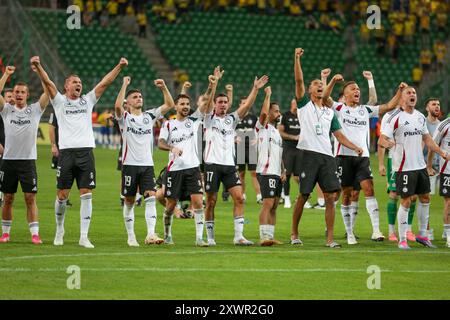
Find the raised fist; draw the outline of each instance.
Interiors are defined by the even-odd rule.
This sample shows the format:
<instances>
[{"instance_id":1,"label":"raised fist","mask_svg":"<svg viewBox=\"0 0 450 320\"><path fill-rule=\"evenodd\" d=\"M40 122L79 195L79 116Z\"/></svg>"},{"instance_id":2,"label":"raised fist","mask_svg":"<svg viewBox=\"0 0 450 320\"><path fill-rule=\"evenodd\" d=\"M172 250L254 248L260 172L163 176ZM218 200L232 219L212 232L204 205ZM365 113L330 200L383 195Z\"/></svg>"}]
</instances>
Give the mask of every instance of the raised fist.
<instances>
[{"instance_id":1,"label":"raised fist","mask_svg":"<svg viewBox=\"0 0 450 320\"><path fill-rule=\"evenodd\" d=\"M165 87L165 83L163 79L156 79L154 82L155 86L159 88L163 88Z\"/></svg>"},{"instance_id":2,"label":"raised fist","mask_svg":"<svg viewBox=\"0 0 450 320\"><path fill-rule=\"evenodd\" d=\"M127 76L123 78L123 84L127 86L130 85L131 81L131 77Z\"/></svg>"},{"instance_id":3,"label":"raised fist","mask_svg":"<svg viewBox=\"0 0 450 320\"><path fill-rule=\"evenodd\" d=\"M296 48L295 51L295 55L298 59L299 58L303 55L304 51L304 49L300 48Z\"/></svg>"},{"instance_id":4,"label":"raised fist","mask_svg":"<svg viewBox=\"0 0 450 320\"><path fill-rule=\"evenodd\" d=\"M368 80L373 79L373 75L372 75L371 71L363 71L363 76Z\"/></svg>"},{"instance_id":5,"label":"raised fist","mask_svg":"<svg viewBox=\"0 0 450 320\"><path fill-rule=\"evenodd\" d=\"M119 61L119 66L123 68L124 67L128 66L128 60L125 58L121 58L120 63Z\"/></svg>"}]
</instances>

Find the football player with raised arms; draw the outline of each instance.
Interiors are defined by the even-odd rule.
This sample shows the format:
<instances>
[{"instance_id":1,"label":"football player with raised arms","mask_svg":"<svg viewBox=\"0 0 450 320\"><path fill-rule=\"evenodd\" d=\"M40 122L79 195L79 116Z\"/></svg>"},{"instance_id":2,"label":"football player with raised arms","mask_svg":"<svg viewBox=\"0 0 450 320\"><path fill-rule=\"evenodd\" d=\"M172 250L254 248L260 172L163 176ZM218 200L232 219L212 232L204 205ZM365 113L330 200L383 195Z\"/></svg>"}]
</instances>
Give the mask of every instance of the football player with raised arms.
<instances>
[{"instance_id":1,"label":"football player with raised arms","mask_svg":"<svg viewBox=\"0 0 450 320\"><path fill-rule=\"evenodd\" d=\"M208 105L212 104L212 99L214 95L218 81L222 77L223 73L218 66L214 71L214 75L209 75L209 86L207 90L204 94L204 98L194 113L190 115L190 96L181 93L175 100L176 118L165 122L161 130L158 143L159 148L169 152L169 161L165 178L165 190L166 204L164 214L164 240L165 244L173 244L172 231L173 216L175 207L178 201L185 195L189 195L194 212L194 219L196 227L196 246L205 247L209 245L203 241L204 221L203 198L203 190L199 165L200 165L200 157L199 150L201 146L201 137L199 140L199 127L205 115Z\"/></svg>"},{"instance_id":2,"label":"football player with raised arms","mask_svg":"<svg viewBox=\"0 0 450 320\"><path fill-rule=\"evenodd\" d=\"M128 62L125 58L121 58L118 64L87 94L82 94L83 85L81 79L76 75L71 75L66 78L64 86L65 93L61 94L44 69L38 56L31 59L33 65L37 68L37 73L46 86L59 124L59 145L60 153L57 170L57 198L55 202L56 232L54 245L58 246L63 245L64 229L64 219L68 197L75 179L79 190L81 203L80 208L80 234L79 245L88 248L95 248L88 238L88 233L92 216L92 196L93 190L96 186L96 178L94 154L95 142L92 125L92 113L93 109L105 91L114 81Z\"/></svg>"},{"instance_id":3,"label":"football player with raised arms","mask_svg":"<svg viewBox=\"0 0 450 320\"><path fill-rule=\"evenodd\" d=\"M281 115L278 103L270 101L271 95L271 88L266 86L265 91L266 95L263 104L260 115L255 127L258 144L258 158L256 170L263 200L259 218L260 228L260 242L261 246L270 246L276 244L282 244L278 241L274 238L276 218L276 212L281 194L282 184L286 178L286 174L282 159L283 151L283 140L276 126Z\"/></svg>"},{"instance_id":4,"label":"football player with raised arms","mask_svg":"<svg viewBox=\"0 0 450 320\"><path fill-rule=\"evenodd\" d=\"M38 209L36 203L36 195L38 191L37 184L38 180L36 167L37 151L36 145L37 135L40 119L46 107L49 103L49 99L48 94L44 85L44 92L37 103L29 105L27 103L29 96L29 89L27 84L20 82L13 87L14 104L7 103L4 98L0 95L0 114L4 121L5 137L5 145L0 172L0 189L4 195L4 202L2 210L2 235L0 239L0 243L10 242L10 233L13 215L12 208L14 200L14 196L20 182L24 196L27 212L27 218L32 239L32 244L42 244L39 234ZM14 67L8 66L0 81L0 91L1 93L7 80L15 71ZM36 71L34 67L31 68Z\"/></svg>"},{"instance_id":5,"label":"football player with raised arms","mask_svg":"<svg viewBox=\"0 0 450 320\"><path fill-rule=\"evenodd\" d=\"M174 107L174 101L163 79L158 79L154 81L155 85L162 91L164 98L164 103L159 108L143 111L144 102L141 91L134 89L126 91L131 82L131 77L124 77L122 87L115 102L115 114L118 121L123 140L122 153L122 193L125 197L125 201L123 209L123 215L128 237L128 246L139 246L135 236L134 227L135 216L134 211L134 206L136 199L136 194L139 189L143 195L145 204L145 217L147 225L147 236L145 240L145 244L159 244L163 243L163 239L159 238L155 232L155 228L157 219L156 200L156 184L154 171L153 152L153 128L156 121ZM123 103L126 98L128 111L124 110Z\"/></svg>"},{"instance_id":6,"label":"football player with raised arms","mask_svg":"<svg viewBox=\"0 0 450 320\"><path fill-rule=\"evenodd\" d=\"M341 211L347 235L348 244L357 244L353 231L350 210L352 192L356 184L359 184L364 193L366 200L366 208L369 214L371 221L373 230L371 239L375 241L383 241L384 237L379 228L379 212L378 203L375 197L373 183L373 178L370 166L370 154L369 150L370 140L369 132L370 118L379 116L393 109L397 106L401 96L401 90L407 86L405 83L401 83L395 95L388 103L377 106L360 105L360 89L356 82L352 81L346 82L342 90L344 97L345 103L334 103L330 96L338 78L342 78L342 75L335 75L331 80L324 93L323 100L329 107L333 106L334 111L340 123L344 133L354 143L363 147L363 154L359 155L355 152L347 148L337 141L335 143L335 153L337 161L338 173L341 179L342 193L342 200Z\"/></svg>"},{"instance_id":7,"label":"football player with raised arms","mask_svg":"<svg viewBox=\"0 0 450 320\"><path fill-rule=\"evenodd\" d=\"M243 236L244 222L244 203L243 192L240 179L235 164L235 140L236 134L235 130L238 123L244 116L252 106L256 98L258 92L268 81L268 77L265 75L260 78L255 77L252 89L245 101L237 110L231 113L227 114L229 107L229 100L226 94L218 94L214 99L214 111L210 108L207 113L204 120L205 136L206 144L204 153L205 171L206 211L205 215L208 241L209 246L216 246L214 231L214 209L216 205L220 182L224 187L230 194L234 203L233 213L234 219L234 229L235 233L233 243L236 245L246 246L254 244Z\"/></svg>"}]
</instances>

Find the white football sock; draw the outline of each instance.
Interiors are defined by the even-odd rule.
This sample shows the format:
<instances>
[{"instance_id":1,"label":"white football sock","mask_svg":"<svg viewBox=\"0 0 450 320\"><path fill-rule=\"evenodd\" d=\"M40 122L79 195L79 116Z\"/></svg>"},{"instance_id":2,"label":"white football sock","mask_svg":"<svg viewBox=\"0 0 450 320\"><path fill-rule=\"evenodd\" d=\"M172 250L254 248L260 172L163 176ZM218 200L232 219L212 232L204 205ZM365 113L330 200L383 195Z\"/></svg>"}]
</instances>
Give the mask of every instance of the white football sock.
<instances>
[{"instance_id":1,"label":"white football sock","mask_svg":"<svg viewBox=\"0 0 450 320\"><path fill-rule=\"evenodd\" d=\"M203 239L204 223L204 210L202 209L195 209L194 212L194 217L196 229L196 239Z\"/></svg>"},{"instance_id":2,"label":"white football sock","mask_svg":"<svg viewBox=\"0 0 450 320\"><path fill-rule=\"evenodd\" d=\"M417 207L417 214L419 226L419 235L427 237L428 235L427 228L429 220L429 214L430 204L428 203L423 203L419 201Z\"/></svg>"},{"instance_id":3,"label":"white football sock","mask_svg":"<svg viewBox=\"0 0 450 320\"><path fill-rule=\"evenodd\" d=\"M351 218L351 226L353 232L356 222L356 220L358 212L358 202L354 201L352 201L350 207L349 206L349 211Z\"/></svg>"},{"instance_id":4,"label":"white football sock","mask_svg":"<svg viewBox=\"0 0 450 320\"><path fill-rule=\"evenodd\" d=\"M80 196L81 201L80 210L80 238L84 239L88 237L88 234L92 216L92 193L87 193L85 194Z\"/></svg>"},{"instance_id":5,"label":"white football sock","mask_svg":"<svg viewBox=\"0 0 450 320\"><path fill-rule=\"evenodd\" d=\"M130 205L126 203L125 204L123 207L123 219L124 217L125 226L127 231L128 237L133 236L134 236L134 222L135 218L134 211L134 204Z\"/></svg>"},{"instance_id":6,"label":"white football sock","mask_svg":"<svg viewBox=\"0 0 450 320\"><path fill-rule=\"evenodd\" d=\"M447 243L448 241L450 244L450 224L444 224L444 230L446 234L447 239Z\"/></svg>"},{"instance_id":7,"label":"white football sock","mask_svg":"<svg viewBox=\"0 0 450 320\"><path fill-rule=\"evenodd\" d=\"M325 205L325 201L324 198L317 198L318 203L320 206L324 206Z\"/></svg>"},{"instance_id":8,"label":"white football sock","mask_svg":"<svg viewBox=\"0 0 450 320\"><path fill-rule=\"evenodd\" d=\"M7 233L5 234L10 234L11 227L12 223L12 220L2 220L2 232L3 234Z\"/></svg>"},{"instance_id":9,"label":"white football sock","mask_svg":"<svg viewBox=\"0 0 450 320\"><path fill-rule=\"evenodd\" d=\"M408 216L409 208L406 208L401 205L400 204L397 214L398 223L399 241L402 242L402 241L406 241L406 235L408 223Z\"/></svg>"},{"instance_id":10,"label":"white football sock","mask_svg":"<svg viewBox=\"0 0 450 320\"><path fill-rule=\"evenodd\" d=\"M395 233L395 225L393 225L389 224L389 234L391 234Z\"/></svg>"},{"instance_id":11,"label":"white football sock","mask_svg":"<svg viewBox=\"0 0 450 320\"><path fill-rule=\"evenodd\" d=\"M39 233L39 222L31 222L33 223L29 223L29 229L32 236L40 234Z\"/></svg>"},{"instance_id":12,"label":"white football sock","mask_svg":"<svg viewBox=\"0 0 450 320\"><path fill-rule=\"evenodd\" d=\"M58 197L55 201L55 210L56 228L56 232L60 234L65 232L64 231L64 225L65 213L67 205L67 199L65 200L59 200Z\"/></svg>"},{"instance_id":13,"label":"white football sock","mask_svg":"<svg viewBox=\"0 0 450 320\"><path fill-rule=\"evenodd\" d=\"M239 239L243 238L244 221L244 217L243 216L239 216L234 219L234 223L235 239Z\"/></svg>"},{"instance_id":14,"label":"white football sock","mask_svg":"<svg viewBox=\"0 0 450 320\"><path fill-rule=\"evenodd\" d=\"M156 200L156 196L152 196L145 199L145 216L147 227L147 237L155 235L155 231L157 220Z\"/></svg>"},{"instance_id":15,"label":"white football sock","mask_svg":"<svg viewBox=\"0 0 450 320\"><path fill-rule=\"evenodd\" d=\"M366 200L366 208L369 214L370 218L372 224L373 232L380 232L379 225L379 211L378 204L376 198L372 197L367 197Z\"/></svg>"},{"instance_id":16,"label":"white football sock","mask_svg":"<svg viewBox=\"0 0 450 320\"><path fill-rule=\"evenodd\" d=\"M173 220L173 211L172 214L168 214L165 210L164 212L163 218L164 220L164 235L165 237L170 236L171 238L172 234L171 232Z\"/></svg>"},{"instance_id":17,"label":"white football sock","mask_svg":"<svg viewBox=\"0 0 450 320\"><path fill-rule=\"evenodd\" d=\"M207 221L205 222L207 231L207 236L208 240L213 240L215 239L214 230L214 221Z\"/></svg>"},{"instance_id":18,"label":"white football sock","mask_svg":"<svg viewBox=\"0 0 450 320\"><path fill-rule=\"evenodd\" d=\"M349 235L353 234L353 232L351 226L351 218L349 210L350 209L349 206L341 205L341 212L343 219L344 224L347 235Z\"/></svg>"},{"instance_id":19,"label":"white football sock","mask_svg":"<svg viewBox=\"0 0 450 320\"><path fill-rule=\"evenodd\" d=\"M268 230L268 233L270 237L270 239L274 239L275 226L273 225L269 225L267 226Z\"/></svg>"}]
</instances>

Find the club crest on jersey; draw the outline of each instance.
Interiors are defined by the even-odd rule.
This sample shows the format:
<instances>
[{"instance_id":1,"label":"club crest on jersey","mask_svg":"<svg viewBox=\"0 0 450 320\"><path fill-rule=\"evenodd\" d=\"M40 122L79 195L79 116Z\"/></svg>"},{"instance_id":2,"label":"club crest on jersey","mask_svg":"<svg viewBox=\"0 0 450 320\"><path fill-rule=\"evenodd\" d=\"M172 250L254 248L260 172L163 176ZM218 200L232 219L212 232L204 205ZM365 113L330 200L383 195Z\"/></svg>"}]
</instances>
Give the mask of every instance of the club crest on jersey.
<instances>
[{"instance_id":1,"label":"club crest on jersey","mask_svg":"<svg viewBox=\"0 0 450 320\"><path fill-rule=\"evenodd\" d=\"M306 176L305 172L302 172L301 175L302 178L305 178Z\"/></svg>"},{"instance_id":2,"label":"club crest on jersey","mask_svg":"<svg viewBox=\"0 0 450 320\"><path fill-rule=\"evenodd\" d=\"M232 122L230 118L227 118L225 121L226 126L227 125L230 125L231 123Z\"/></svg>"},{"instance_id":3,"label":"club crest on jersey","mask_svg":"<svg viewBox=\"0 0 450 320\"><path fill-rule=\"evenodd\" d=\"M358 113L360 116L364 116L364 111L363 110L359 110Z\"/></svg>"},{"instance_id":4,"label":"club crest on jersey","mask_svg":"<svg viewBox=\"0 0 450 320\"><path fill-rule=\"evenodd\" d=\"M408 192L408 188L406 187L405 187L401 190L405 193Z\"/></svg>"},{"instance_id":5,"label":"club crest on jersey","mask_svg":"<svg viewBox=\"0 0 450 320\"><path fill-rule=\"evenodd\" d=\"M31 111L32 113L31 107L27 107L25 111L25 114L31 114Z\"/></svg>"},{"instance_id":6,"label":"club crest on jersey","mask_svg":"<svg viewBox=\"0 0 450 320\"><path fill-rule=\"evenodd\" d=\"M187 128L191 128L192 125L190 121L188 121L187 123L186 121L185 127Z\"/></svg>"},{"instance_id":7,"label":"club crest on jersey","mask_svg":"<svg viewBox=\"0 0 450 320\"><path fill-rule=\"evenodd\" d=\"M80 105L86 105L87 103L87 101L83 98L85 97L81 97L80 99L80 103L79 101Z\"/></svg>"},{"instance_id":8,"label":"club crest on jersey","mask_svg":"<svg viewBox=\"0 0 450 320\"><path fill-rule=\"evenodd\" d=\"M144 124L147 125L151 122L146 118L144 118L143 121Z\"/></svg>"},{"instance_id":9,"label":"club crest on jersey","mask_svg":"<svg viewBox=\"0 0 450 320\"><path fill-rule=\"evenodd\" d=\"M442 191L443 194L447 194L447 192L448 192L446 188L445 187Z\"/></svg>"},{"instance_id":10,"label":"club crest on jersey","mask_svg":"<svg viewBox=\"0 0 450 320\"><path fill-rule=\"evenodd\" d=\"M248 121L249 126L250 124L251 126L253 122L250 118Z\"/></svg>"},{"instance_id":11,"label":"club crest on jersey","mask_svg":"<svg viewBox=\"0 0 450 320\"><path fill-rule=\"evenodd\" d=\"M291 118L290 117L288 121L291 122L294 120Z\"/></svg>"},{"instance_id":12,"label":"club crest on jersey","mask_svg":"<svg viewBox=\"0 0 450 320\"><path fill-rule=\"evenodd\" d=\"M167 192L167 196L170 196L171 195L171 191L169 190L167 190L166 194Z\"/></svg>"},{"instance_id":13,"label":"club crest on jersey","mask_svg":"<svg viewBox=\"0 0 450 320\"><path fill-rule=\"evenodd\" d=\"M210 188L211 188L209 184L208 183L205 187L206 190L210 190Z\"/></svg>"}]
</instances>

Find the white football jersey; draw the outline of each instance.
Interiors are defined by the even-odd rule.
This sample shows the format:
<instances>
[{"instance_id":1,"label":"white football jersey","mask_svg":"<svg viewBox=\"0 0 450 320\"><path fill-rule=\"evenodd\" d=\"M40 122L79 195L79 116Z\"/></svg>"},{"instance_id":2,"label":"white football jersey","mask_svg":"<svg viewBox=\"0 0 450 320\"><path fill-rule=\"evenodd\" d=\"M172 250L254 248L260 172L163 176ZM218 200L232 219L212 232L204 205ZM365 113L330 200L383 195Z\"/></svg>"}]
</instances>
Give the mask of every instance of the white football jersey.
<instances>
[{"instance_id":1,"label":"white football jersey","mask_svg":"<svg viewBox=\"0 0 450 320\"><path fill-rule=\"evenodd\" d=\"M277 128L270 124L266 124L264 127L258 120L255 129L257 137L258 143L258 160L257 165L256 172L262 175L272 175L281 176L281 167L283 148L282 149L283 141L279 132Z\"/></svg>"},{"instance_id":2,"label":"white football jersey","mask_svg":"<svg viewBox=\"0 0 450 320\"><path fill-rule=\"evenodd\" d=\"M95 105L98 101L95 94L95 89L75 100L71 100L66 96L59 93L51 100L58 121L59 129L59 139L58 143L60 149L79 148L95 148L95 142L92 125L92 112Z\"/></svg>"},{"instance_id":3,"label":"white football jersey","mask_svg":"<svg viewBox=\"0 0 450 320\"><path fill-rule=\"evenodd\" d=\"M204 159L205 163L210 164L216 164L230 166L235 166L235 139L236 133L235 129L240 119L236 111L229 114L222 118L212 114L206 114L204 121L204 130L206 145L205 144Z\"/></svg>"},{"instance_id":4,"label":"white football jersey","mask_svg":"<svg viewBox=\"0 0 450 320\"><path fill-rule=\"evenodd\" d=\"M369 157L370 155L369 151L370 141L370 118L379 116L379 106L374 106L362 105L354 107L351 107L344 104L338 104L333 106L338 119L343 130L344 135L353 143L363 149L362 157ZM342 145L335 138L334 145L334 151L336 156L342 155L343 156L359 156L356 152Z\"/></svg>"},{"instance_id":5,"label":"white football jersey","mask_svg":"<svg viewBox=\"0 0 450 320\"><path fill-rule=\"evenodd\" d=\"M122 116L118 121L123 140L122 151L122 161L123 165L144 166L154 166L153 157L153 147L154 143L153 128L155 123L159 118L161 114L161 107L156 109L148 110L137 116L125 111Z\"/></svg>"},{"instance_id":6,"label":"white football jersey","mask_svg":"<svg viewBox=\"0 0 450 320\"><path fill-rule=\"evenodd\" d=\"M297 117L298 117L301 129L297 146L298 149L311 151L328 155L333 157L331 140L330 139L330 133L341 129L339 122L333 110L327 107L318 107L310 100L305 95L298 103Z\"/></svg>"},{"instance_id":7,"label":"white football jersey","mask_svg":"<svg viewBox=\"0 0 450 320\"><path fill-rule=\"evenodd\" d=\"M40 119L43 113L39 102L21 108L20 109L9 104L5 104L3 109L0 113L3 119L5 135L5 142L3 158L5 160L36 160L37 156L36 143L38 130Z\"/></svg>"},{"instance_id":8,"label":"white football jersey","mask_svg":"<svg viewBox=\"0 0 450 320\"><path fill-rule=\"evenodd\" d=\"M389 117L381 133L387 137L395 140L395 145L393 148L393 171L400 172L420 170L426 168L426 164L424 158L422 150L422 143L423 135L428 134L428 130L426 124L426 119L423 114L416 110L411 113L406 112L402 109L398 109Z\"/></svg>"},{"instance_id":9,"label":"white football jersey","mask_svg":"<svg viewBox=\"0 0 450 320\"><path fill-rule=\"evenodd\" d=\"M380 132L383 132L383 128L385 128L387 123L389 119L398 109L394 109L386 113L382 118L380 128ZM393 149L388 149L387 152L388 158L391 159L392 159Z\"/></svg>"},{"instance_id":10,"label":"white football jersey","mask_svg":"<svg viewBox=\"0 0 450 320\"><path fill-rule=\"evenodd\" d=\"M198 167L200 164L199 151L199 144L201 144L201 137L199 137L199 127L204 115L198 110L186 118L181 122L176 119L169 120L165 122L161 130L159 138L165 140L170 145L178 148L183 151L181 156L176 156L171 152L169 152L169 158L168 171L178 171Z\"/></svg>"},{"instance_id":11,"label":"white football jersey","mask_svg":"<svg viewBox=\"0 0 450 320\"><path fill-rule=\"evenodd\" d=\"M433 137L434 141L438 144L440 148L450 154L450 118L447 119L440 123L438 127L435 131ZM440 157L439 158L439 168L441 174L450 174L450 166L448 165L448 161Z\"/></svg>"}]
</instances>

